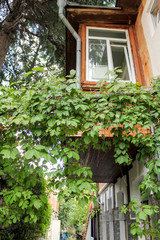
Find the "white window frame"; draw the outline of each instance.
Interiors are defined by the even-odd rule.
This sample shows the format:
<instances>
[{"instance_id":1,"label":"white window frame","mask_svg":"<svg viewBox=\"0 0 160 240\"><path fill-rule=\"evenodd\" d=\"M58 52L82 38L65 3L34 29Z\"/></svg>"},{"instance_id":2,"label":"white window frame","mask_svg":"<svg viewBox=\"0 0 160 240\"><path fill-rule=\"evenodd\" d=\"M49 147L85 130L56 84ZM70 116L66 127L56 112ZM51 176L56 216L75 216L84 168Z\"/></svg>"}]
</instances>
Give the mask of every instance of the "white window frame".
<instances>
[{"instance_id":1,"label":"white window frame","mask_svg":"<svg viewBox=\"0 0 160 240\"><path fill-rule=\"evenodd\" d=\"M157 0L153 0L152 5L151 5L149 13L150 13L151 18L154 29L155 30L156 30L158 25L160 22L160 12L158 8L158 10L156 18L157 23L155 25L155 22L154 17L152 12L153 12L154 5L157 4L157 9L158 7Z\"/></svg>"},{"instance_id":2,"label":"white window frame","mask_svg":"<svg viewBox=\"0 0 160 240\"><path fill-rule=\"evenodd\" d=\"M127 80L120 80L126 82L131 82L136 83L135 73L131 49L130 47L130 43L129 39L128 30L124 29L116 29L97 27L87 27L86 30L86 81L91 82L95 82L99 81L94 79L90 80L89 79L89 48L88 50L89 43L89 39L95 39L106 40L107 46L108 52L107 50L108 63L109 71L111 70L112 72L113 68L113 60L108 60L111 59L112 59L111 46L110 41L126 43L127 44L127 48L126 46L120 45L115 45L115 47L124 47L124 52L126 57L126 61L128 69L130 80L126 81ZM119 31L125 32L126 36L126 39L118 38L97 37L95 37L89 36L89 29L108 30L116 32L115 31L121 32ZM128 52L127 54L127 49L128 48ZM109 79L108 82L110 81Z\"/></svg>"}]
</instances>

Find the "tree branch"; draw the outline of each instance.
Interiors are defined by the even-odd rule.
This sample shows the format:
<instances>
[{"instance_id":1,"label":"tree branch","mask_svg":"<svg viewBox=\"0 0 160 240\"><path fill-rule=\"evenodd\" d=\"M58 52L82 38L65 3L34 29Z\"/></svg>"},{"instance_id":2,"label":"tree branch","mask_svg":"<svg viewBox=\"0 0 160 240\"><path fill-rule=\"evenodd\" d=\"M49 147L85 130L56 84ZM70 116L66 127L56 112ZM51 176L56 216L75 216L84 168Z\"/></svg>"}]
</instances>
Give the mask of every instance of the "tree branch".
<instances>
[{"instance_id":1,"label":"tree branch","mask_svg":"<svg viewBox=\"0 0 160 240\"><path fill-rule=\"evenodd\" d=\"M38 24L43 27L45 27L47 24L47 22L41 21L39 19L35 19L30 16L26 15L27 16L22 16L27 20L28 20L33 23ZM50 23L49 21L48 23Z\"/></svg>"},{"instance_id":2,"label":"tree branch","mask_svg":"<svg viewBox=\"0 0 160 240\"><path fill-rule=\"evenodd\" d=\"M33 35L31 36L39 37L39 35L32 32L26 28L25 29L24 31L27 32L27 33Z\"/></svg>"},{"instance_id":3,"label":"tree branch","mask_svg":"<svg viewBox=\"0 0 160 240\"><path fill-rule=\"evenodd\" d=\"M40 41L39 44L35 53L34 56L33 60L30 67L31 67L31 69L35 66L36 60L40 47Z\"/></svg>"},{"instance_id":4,"label":"tree branch","mask_svg":"<svg viewBox=\"0 0 160 240\"><path fill-rule=\"evenodd\" d=\"M23 15L22 16L22 12L18 17L19 18L14 19L16 20L11 22L6 22L4 27L8 30L6 31L9 31L15 28L18 24Z\"/></svg>"},{"instance_id":5,"label":"tree branch","mask_svg":"<svg viewBox=\"0 0 160 240\"><path fill-rule=\"evenodd\" d=\"M12 11L9 4L8 0L6 0L7 6L10 12L12 12Z\"/></svg>"},{"instance_id":6,"label":"tree branch","mask_svg":"<svg viewBox=\"0 0 160 240\"><path fill-rule=\"evenodd\" d=\"M24 14L27 10L27 7L24 0L18 0L14 1L14 3L12 9L9 5L9 2L7 5L10 9L10 11L8 15L6 17L3 22L3 26L2 27L4 32L7 32L12 31L16 29L18 24L20 23L20 21L22 18ZM9 0L5 0L7 1Z\"/></svg>"}]
</instances>

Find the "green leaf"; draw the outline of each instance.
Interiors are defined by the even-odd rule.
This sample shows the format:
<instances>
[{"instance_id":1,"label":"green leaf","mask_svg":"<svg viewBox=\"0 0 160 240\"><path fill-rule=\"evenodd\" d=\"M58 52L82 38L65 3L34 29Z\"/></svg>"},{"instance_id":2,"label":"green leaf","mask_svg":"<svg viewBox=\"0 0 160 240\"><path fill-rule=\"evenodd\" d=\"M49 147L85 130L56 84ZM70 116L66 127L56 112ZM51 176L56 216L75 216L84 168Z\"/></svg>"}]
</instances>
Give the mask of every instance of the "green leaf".
<instances>
[{"instance_id":1,"label":"green leaf","mask_svg":"<svg viewBox=\"0 0 160 240\"><path fill-rule=\"evenodd\" d=\"M121 156L117 158L116 157L116 162L120 164L122 164L126 162L126 160L125 156Z\"/></svg>"},{"instance_id":2,"label":"green leaf","mask_svg":"<svg viewBox=\"0 0 160 240\"><path fill-rule=\"evenodd\" d=\"M10 150L6 149L5 149L1 151L1 154L3 154L5 158L9 158L11 153Z\"/></svg>"},{"instance_id":3,"label":"green leaf","mask_svg":"<svg viewBox=\"0 0 160 240\"><path fill-rule=\"evenodd\" d=\"M34 149L33 152L35 157L38 159L41 157L41 154L44 154Z\"/></svg>"},{"instance_id":4,"label":"green leaf","mask_svg":"<svg viewBox=\"0 0 160 240\"><path fill-rule=\"evenodd\" d=\"M32 158L34 154L34 150L28 150L25 154L26 159L31 159Z\"/></svg>"},{"instance_id":5,"label":"green leaf","mask_svg":"<svg viewBox=\"0 0 160 240\"><path fill-rule=\"evenodd\" d=\"M84 124L84 129L88 130L88 128L92 126L92 123L90 122L88 122Z\"/></svg>"},{"instance_id":6,"label":"green leaf","mask_svg":"<svg viewBox=\"0 0 160 240\"><path fill-rule=\"evenodd\" d=\"M70 73L71 77L74 77L76 73L76 71L72 69L71 71L70 69Z\"/></svg>"},{"instance_id":7,"label":"green leaf","mask_svg":"<svg viewBox=\"0 0 160 240\"><path fill-rule=\"evenodd\" d=\"M13 159L17 158L16 157L19 153L19 152L16 148L12 150L11 153L10 157Z\"/></svg>"},{"instance_id":8,"label":"green leaf","mask_svg":"<svg viewBox=\"0 0 160 240\"><path fill-rule=\"evenodd\" d=\"M13 223L16 223L17 222L17 218L15 217L14 216Z\"/></svg>"},{"instance_id":9,"label":"green leaf","mask_svg":"<svg viewBox=\"0 0 160 240\"><path fill-rule=\"evenodd\" d=\"M23 204L24 200L22 199L21 198L19 202L19 206L20 208Z\"/></svg>"},{"instance_id":10,"label":"green leaf","mask_svg":"<svg viewBox=\"0 0 160 240\"><path fill-rule=\"evenodd\" d=\"M79 160L80 158L79 154L75 152L73 152L73 158L76 158L74 159Z\"/></svg>"},{"instance_id":11,"label":"green leaf","mask_svg":"<svg viewBox=\"0 0 160 240\"><path fill-rule=\"evenodd\" d=\"M49 162L52 161L52 157L48 154L44 154L43 156L45 159L45 160Z\"/></svg>"},{"instance_id":12,"label":"green leaf","mask_svg":"<svg viewBox=\"0 0 160 240\"><path fill-rule=\"evenodd\" d=\"M34 71L30 71L25 74L26 77L34 73L32 72Z\"/></svg>"},{"instance_id":13,"label":"green leaf","mask_svg":"<svg viewBox=\"0 0 160 240\"><path fill-rule=\"evenodd\" d=\"M156 160L156 164L159 168L160 166L160 158L157 158Z\"/></svg>"},{"instance_id":14,"label":"green leaf","mask_svg":"<svg viewBox=\"0 0 160 240\"><path fill-rule=\"evenodd\" d=\"M33 147L37 150L41 150L45 149L45 146L39 145L37 145Z\"/></svg>"},{"instance_id":15,"label":"green leaf","mask_svg":"<svg viewBox=\"0 0 160 240\"><path fill-rule=\"evenodd\" d=\"M35 72L41 71L41 72L45 70L41 67L34 67L33 69L32 67L32 71L37 71Z\"/></svg>"},{"instance_id":16,"label":"green leaf","mask_svg":"<svg viewBox=\"0 0 160 240\"><path fill-rule=\"evenodd\" d=\"M151 209L145 209L143 210L145 214L150 215L151 215L155 212Z\"/></svg>"},{"instance_id":17,"label":"green leaf","mask_svg":"<svg viewBox=\"0 0 160 240\"><path fill-rule=\"evenodd\" d=\"M29 216L26 216L24 220L24 222L29 222L30 221Z\"/></svg>"},{"instance_id":18,"label":"green leaf","mask_svg":"<svg viewBox=\"0 0 160 240\"><path fill-rule=\"evenodd\" d=\"M119 148L123 150L123 148L124 150L126 146L124 142L122 142L119 144Z\"/></svg>"},{"instance_id":19,"label":"green leaf","mask_svg":"<svg viewBox=\"0 0 160 240\"><path fill-rule=\"evenodd\" d=\"M47 122L49 127L53 127L56 121L55 119L51 119Z\"/></svg>"},{"instance_id":20,"label":"green leaf","mask_svg":"<svg viewBox=\"0 0 160 240\"><path fill-rule=\"evenodd\" d=\"M122 150L118 148L115 149L116 154L120 155L122 152Z\"/></svg>"},{"instance_id":21,"label":"green leaf","mask_svg":"<svg viewBox=\"0 0 160 240\"><path fill-rule=\"evenodd\" d=\"M132 235L136 235L137 233L137 229L136 228L132 228L131 231L131 232Z\"/></svg>"},{"instance_id":22,"label":"green leaf","mask_svg":"<svg viewBox=\"0 0 160 240\"><path fill-rule=\"evenodd\" d=\"M145 100L147 99L147 96L145 95L141 95L141 98Z\"/></svg>"},{"instance_id":23,"label":"green leaf","mask_svg":"<svg viewBox=\"0 0 160 240\"><path fill-rule=\"evenodd\" d=\"M38 209L42 206L42 202L38 199L34 200L33 204L36 209Z\"/></svg>"},{"instance_id":24,"label":"green leaf","mask_svg":"<svg viewBox=\"0 0 160 240\"><path fill-rule=\"evenodd\" d=\"M147 218L147 214L143 211L142 211L138 213L138 217L139 219L146 220Z\"/></svg>"},{"instance_id":25,"label":"green leaf","mask_svg":"<svg viewBox=\"0 0 160 240\"><path fill-rule=\"evenodd\" d=\"M33 221L34 223L37 222L38 219L36 215L34 215Z\"/></svg>"},{"instance_id":26,"label":"green leaf","mask_svg":"<svg viewBox=\"0 0 160 240\"><path fill-rule=\"evenodd\" d=\"M20 193L22 192L18 192L16 193L17 197L19 197L20 198L22 194Z\"/></svg>"},{"instance_id":27,"label":"green leaf","mask_svg":"<svg viewBox=\"0 0 160 240\"><path fill-rule=\"evenodd\" d=\"M4 174L4 170L3 172L0 168L0 176Z\"/></svg>"},{"instance_id":28,"label":"green leaf","mask_svg":"<svg viewBox=\"0 0 160 240\"><path fill-rule=\"evenodd\" d=\"M92 138L90 136L86 136L84 139L85 143L88 144L91 142Z\"/></svg>"},{"instance_id":29,"label":"green leaf","mask_svg":"<svg viewBox=\"0 0 160 240\"><path fill-rule=\"evenodd\" d=\"M81 199L80 198L79 205L83 207L85 205L88 203L88 199L85 197Z\"/></svg>"},{"instance_id":30,"label":"green leaf","mask_svg":"<svg viewBox=\"0 0 160 240\"><path fill-rule=\"evenodd\" d=\"M79 189L80 191L84 189L91 190L91 185L87 182L83 182L80 186L79 184Z\"/></svg>"},{"instance_id":31,"label":"green leaf","mask_svg":"<svg viewBox=\"0 0 160 240\"><path fill-rule=\"evenodd\" d=\"M147 166L147 168L151 171L153 169L154 165L154 161L150 161Z\"/></svg>"},{"instance_id":32,"label":"green leaf","mask_svg":"<svg viewBox=\"0 0 160 240\"><path fill-rule=\"evenodd\" d=\"M154 170L155 174L157 174L157 176L160 172L160 167L157 167L157 165L155 165Z\"/></svg>"}]
</instances>

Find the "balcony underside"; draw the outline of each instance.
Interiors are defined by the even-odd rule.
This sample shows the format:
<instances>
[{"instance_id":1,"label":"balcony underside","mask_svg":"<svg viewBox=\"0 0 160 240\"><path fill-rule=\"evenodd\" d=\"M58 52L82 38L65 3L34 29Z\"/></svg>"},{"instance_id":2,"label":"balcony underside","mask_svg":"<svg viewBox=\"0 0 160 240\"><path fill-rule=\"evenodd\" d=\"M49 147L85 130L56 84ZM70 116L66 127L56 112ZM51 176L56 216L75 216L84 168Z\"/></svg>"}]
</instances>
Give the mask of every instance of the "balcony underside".
<instances>
[{"instance_id":1,"label":"balcony underside","mask_svg":"<svg viewBox=\"0 0 160 240\"><path fill-rule=\"evenodd\" d=\"M84 167L91 167L92 173L93 171L93 176L92 180L97 183L113 183L118 179L116 178L121 177L126 174L126 172L133 166L127 166L116 164L115 161L114 155L115 155L113 146L106 152L99 150L93 149L92 145L86 152L80 152L80 164ZM129 154L132 159L134 160L137 152L137 148L133 145L131 145L129 150Z\"/></svg>"}]
</instances>

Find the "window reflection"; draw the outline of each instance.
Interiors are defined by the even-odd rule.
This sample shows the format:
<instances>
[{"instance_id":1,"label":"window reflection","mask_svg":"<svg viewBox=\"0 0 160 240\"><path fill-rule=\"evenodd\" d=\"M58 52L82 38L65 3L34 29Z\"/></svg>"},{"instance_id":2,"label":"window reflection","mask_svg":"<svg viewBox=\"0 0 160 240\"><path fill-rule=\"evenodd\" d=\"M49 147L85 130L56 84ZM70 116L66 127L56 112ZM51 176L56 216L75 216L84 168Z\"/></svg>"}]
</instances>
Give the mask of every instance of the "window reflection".
<instances>
[{"instance_id":1,"label":"window reflection","mask_svg":"<svg viewBox=\"0 0 160 240\"><path fill-rule=\"evenodd\" d=\"M94 28L88 30L88 52L87 57L88 55L87 66L88 66L87 71L87 80L91 81L95 81L99 80L110 77L105 75L108 71L118 67L123 71L117 74L122 80L132 81L131 67L130 64L131 64L129 56L127 41L126 32L124 31L112 30Z\"/></svg>"},{"instance_id":2,"label":"window reflection","mask_svg":"<svg viewBox=\"0 0 160 240\"><path fill-rule=\"evenodd\" d=\"M107 52L107 48L106 41L104 40L100 40L90 39L89 42L89 78L94 80L97 79L97 80L102 79L104 78L105 74L108 70L108 63Z\"/></svg>"},{"instance_id":3,"label":"window reflection","mask_svg":"<svg viewBox=\"0 0 160 240\"><path fill-rule=\"evenodd\" d=\"M118 74L119 78L121 78L123 80L129 80L130 78L129 79L129 74L127 64L126 58L127 56L125 54L125 47L117 46L111 46L112 52L113 64L114 68L118 67L119 68L123 71L119 73Z\"/></svg>"}]
</instances>

